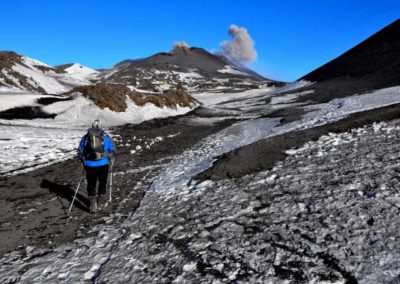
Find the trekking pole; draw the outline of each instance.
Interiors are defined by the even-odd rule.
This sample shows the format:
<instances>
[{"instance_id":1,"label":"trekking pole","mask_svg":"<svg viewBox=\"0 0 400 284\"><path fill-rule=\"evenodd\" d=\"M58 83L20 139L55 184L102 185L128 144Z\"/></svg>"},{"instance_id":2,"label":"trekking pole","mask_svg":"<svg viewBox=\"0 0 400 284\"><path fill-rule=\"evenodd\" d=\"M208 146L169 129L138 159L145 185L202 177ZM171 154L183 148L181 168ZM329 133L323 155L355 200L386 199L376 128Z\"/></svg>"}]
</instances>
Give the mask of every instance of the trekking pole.
<instances>
[{"instance_id":1,"label":"trekking pole","mask_svg":"<svg viewBox=\"0 0 400 284\"><path fill-rule=\"evenodd\" d=\"M71 212L74 201L76 198L78 191L80 187L80 185L84 176L85 170L85 168L83 168L83 171L77 187L74 195L73 199L69 208L68 215Z\"/></svg>"},{"instance_id":2,"label":"trekking pole","mask_svg":"<svg viewBox=\"0 0 400 284\"><path fill-rule=\"evenodd\" d=\"M111 158L110 176L109 197L109 201L111 204L112 200L112 183L113 175L112 170L113 172L113 166L115 162L115 157L113 158Z\"/></svg>"}]
</instances>

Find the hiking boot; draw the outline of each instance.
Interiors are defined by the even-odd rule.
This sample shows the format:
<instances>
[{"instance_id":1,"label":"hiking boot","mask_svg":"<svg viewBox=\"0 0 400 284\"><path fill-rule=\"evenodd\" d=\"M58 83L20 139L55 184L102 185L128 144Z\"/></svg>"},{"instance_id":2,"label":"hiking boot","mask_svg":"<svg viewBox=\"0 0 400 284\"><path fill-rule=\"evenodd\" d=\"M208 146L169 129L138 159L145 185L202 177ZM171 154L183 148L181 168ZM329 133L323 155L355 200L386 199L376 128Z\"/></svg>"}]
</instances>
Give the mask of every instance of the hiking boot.
<instances>
[{"instance_id":1,"label":"hiking boot","mask_svg":"<svg viewBox=\"0 0 400 284\"><path fill-rule=\"evenodd\" d=\"M98 208L97 207L97 197L95 196L91 196L89 197L90 203L90 213L96 213Z\"/></svg>"},{"instance_id":2,"label":"hiking boot","mask_svg":"<svg viewBox=\"0 0 400 284\"><path fill-rule=\"evenodd\" d=\"M109 204L107 199L106 195L99 195L97 201L97 205L99 209L103 209L108 207Z\"/></svg>"}]
</instances>

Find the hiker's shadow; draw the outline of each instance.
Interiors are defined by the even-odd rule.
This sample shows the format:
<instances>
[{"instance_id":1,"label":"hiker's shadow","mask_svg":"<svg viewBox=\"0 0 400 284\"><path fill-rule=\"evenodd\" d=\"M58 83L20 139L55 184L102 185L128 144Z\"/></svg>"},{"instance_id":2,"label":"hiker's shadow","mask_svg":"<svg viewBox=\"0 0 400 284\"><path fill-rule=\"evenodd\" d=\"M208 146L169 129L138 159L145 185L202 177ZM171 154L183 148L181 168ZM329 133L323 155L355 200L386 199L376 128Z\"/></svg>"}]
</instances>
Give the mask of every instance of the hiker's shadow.
<instances>
[{"instance_id":1,"label":"hiker's shadow","mask_svg":"<svg viewBox=\"0 0 400 284\"><path fill-rule=\"evenodd\" d=\"M67 184L65 185L56 183L46 179L43 179L40 185L42 189L43 188L48 189L50 193L52 193L56 194L60 201L62 205L64 211L66 211L69 207L73 199L73 197L75 193L74 189L71 188L71 185ZM74 202L74 206L80 209L88 212L89 202L88 198L85 197L85 196L78 192L76 196L76 198ZM68 202L66 202L62 201L64 200Z\"/></svg>"}]
</instances>

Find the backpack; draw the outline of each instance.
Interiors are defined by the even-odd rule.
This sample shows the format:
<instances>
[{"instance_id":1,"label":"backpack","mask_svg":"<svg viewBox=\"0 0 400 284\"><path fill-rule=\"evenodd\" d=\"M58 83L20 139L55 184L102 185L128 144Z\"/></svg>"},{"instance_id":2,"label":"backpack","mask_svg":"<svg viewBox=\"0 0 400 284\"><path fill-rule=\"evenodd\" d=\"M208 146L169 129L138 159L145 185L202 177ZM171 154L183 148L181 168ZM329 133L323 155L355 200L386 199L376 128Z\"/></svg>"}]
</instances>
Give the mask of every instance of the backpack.
<instances>
[{"instance_id":1,"label":"backpack","mask_svg":"<svg viewBox=\"0 0 400 284\"><path fill-rule=\"evenodd\" d=\"M102 129L96 128L89 128L86 137L86 142L83 153L85 159L88 160L96 161L101 160L104 156L104 142L103 138L104 132Z\"/></svg>"}]
</instances>

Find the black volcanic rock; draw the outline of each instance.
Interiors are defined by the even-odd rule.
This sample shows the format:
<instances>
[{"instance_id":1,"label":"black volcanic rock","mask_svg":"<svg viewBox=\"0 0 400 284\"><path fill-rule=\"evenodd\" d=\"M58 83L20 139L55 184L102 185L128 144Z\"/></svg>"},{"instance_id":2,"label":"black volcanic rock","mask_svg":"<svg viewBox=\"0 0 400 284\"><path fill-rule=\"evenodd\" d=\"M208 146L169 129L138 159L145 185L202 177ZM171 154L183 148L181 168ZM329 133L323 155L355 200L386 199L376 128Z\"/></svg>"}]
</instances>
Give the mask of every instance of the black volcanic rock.
<instances>
[{"instance_id":1,"label":"black volcanic rock","mask_svg":"<svg viewBox=\"0 0 400 284\"><path fill-rule=\"evenodd\" d=\"M60 73L64 73L66 71L64 70L72 66L73 65L75 64L73 63L67 63L69 64L65 64L54 66L55 71Z\"/></svg>"},{"instance_id":2,"label":"black volcanic rock","mask_svg":"<svg viewBox=\"0 0 400 284\"><path fill-rule=\"evenodd\" d=\"M381 76L388 76L394 78L398 84L400 80L400 19L399 19L378 32L337 58L320 67L301 78L306 80L318 82L341 77L361 78L372 75Z\"/></svg>"},{"instance_id":3,"label":"black volcanic rock","mask_svg":"<svg viewBox=\"0 0 400 284\"><path fill-rule=\"evenodd\" d=\"M201 48L175 47L170 53L162 52L143 59L131 60L125 60L115 65L114 68L152 68L156 67L161 69L170 70L171 68L177 71L186 72L194 68L201 70L199 71L215 72L228 64L219 58L220 57L215 56Z\"/></svg>"},{"instance_id":4,"label":"black volcanic rock","mask_svg":"<svg viewBox=\"0 0 400 284\"><path fill-rule=\"evenodd\" d=\"M219 55L212 54L201 48L183 46L179 45L174 47L171 52L161 52L146 58L131 60L125 60L117 64L110 69L104 72L106 80L110 82L127 84L142 89L153 91L162 88L164 84L178 88L182 87L188 89L195 90L201 90L217 88L222 86L224 87L238 90L256 88L260 85L265 84L271 84L275 83L246 68L241 68ZM229 65L229 71L225 68Z\"/></svg>"},{"instance_id":5,"label":"black volcanic rock","mask_svg":"<svg viewBox=\"0 0 400 284\"><path fill-rule=\"evenodd\" d=\"M397 20L340 56L299 79L318 83L306 88L314 90L314 93L303 97L299 100L313 100L319 102L325 102L335 98L344 97L358 93L369 92L378 89L400 85L400 20Z\"/></svg>"}]
</instances>

